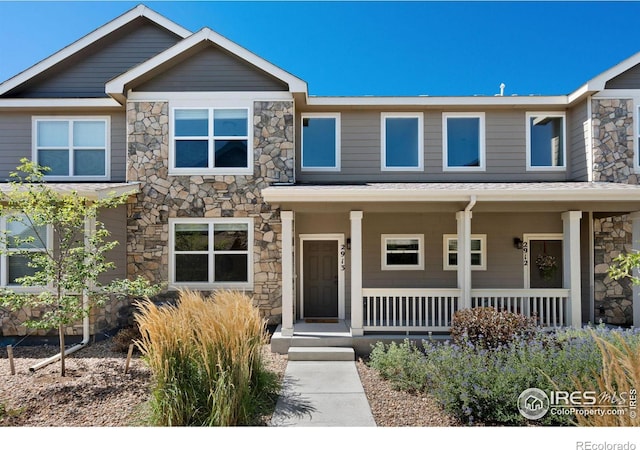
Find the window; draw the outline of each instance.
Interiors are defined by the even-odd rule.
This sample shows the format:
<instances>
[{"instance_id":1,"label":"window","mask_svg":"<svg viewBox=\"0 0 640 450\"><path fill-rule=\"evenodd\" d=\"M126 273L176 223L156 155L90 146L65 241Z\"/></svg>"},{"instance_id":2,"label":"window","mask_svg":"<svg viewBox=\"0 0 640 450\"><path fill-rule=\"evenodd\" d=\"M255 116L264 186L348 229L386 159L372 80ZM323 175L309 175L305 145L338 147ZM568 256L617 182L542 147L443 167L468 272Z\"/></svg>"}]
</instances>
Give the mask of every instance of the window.
<instances>
[{"instance_id":1,"label":"window","mask_svg":"<svg viewBox=\"0 0 640 450\"><path fill-rule=\"evenodd\" d=\"M340 114L304 114L302 117L302 162L301 169L304 171L336 171L340 170Z\"/></svg>"},{"instance_id":2,"label":"window","mask_svg":"<svg viewBox=\"0 0 640 450\"><path fill-rule=\"evenodd\" d=\"M443 113L443 170L448 171L481 171L485 170L485 146L484 113Z\"/></svg>"},{"instance_id":3,"label":"window","mask_svg":"<svg viewBox=\"0 0 640 450\"><path fill-rule=\"evenodd\" d=\"M190 109L173 109L173 149L171 161L171 168L173 172L187 174L214 173L247 174L252 174L252 161L249 134L249 110L245 108L206 108Z\"/></svg>"},{"instance_id":4,"label":"window","mask_svg":"<svg viewBox=\"0 0 640 450\"><path fill-rule=\"evenodd\" d=\"M421 270L424 268L423 253L423 235L382 235L381 239L382 243L382 262L381 266L382 270Z\"/></svg>"},{"instance_id":5,"label":"window","mask_svg":"<svg viewBox=\"0 0 640 450\"><path fill-rule=\"evenodd\" d=\"M66 179L71 178L91 180L96 179L106 179L109 175L109 117L82 117L74 118L42 117L34 119L34 159L39 165L49 167L50 171L46 173L47 178Z\"/></svg>"},{"instance_id":6,"label":"window","mask_svg":"<svg viewBox=\"0 0 640 450\"><path fill-rule=\"evenodd\" d=\"M527 170L565 170L565 118L563 114L553 113L527 113Z\"/></svg>"},{"instance_id":7,"label":"window","mask_svg":"<svg viewBox=\"0 0 640 450\"><path fill-rule=\"evenodd\" d=\"M171 227L170 244L171 253L170 274L170 279L173 284L184 286L220 286L225 285L248 288L252 287L252 260L253 224L252 219L173 219L169 222Z\"/></svg>"},{"instance_id":8,"label":"window","mask_svg":"<svg viewBox=\"0 0 640 450\"><path fill-rule=\"evenodd\" d=\"M381 163L381 170L386 171L411 171L423 169L423 113L383 113L381 117Z\"/></svg>"},{"instance_id":9,"label":"window","mask_svg":"<svg viewBox=\"0 0 640 450\"><path fill-rule=\"evenodd\" d=\"M471 264L472 270L486 270L486 235L471 235ZM457 235L443 235L443 248L444 252L443 259L443 270L456 270L458 265L458 244Z\"/></svg>"},{"instance_id":10,"label":"window","mask_svg":"<svg viewBox=\"0 0 640 450\"><path fill-rule=\"evenodd\" d=\"M3 232L6 232L6 250L9 252L15 251L38 252L43 252L47 250L51 241L49 234L52 231L46 227L32 227L27 217L23 215L16 215L12 221L7 217L0 218L0 225ZM8 253L10 254L3 254L0 258L0 265L1 269L0 278L0 284L3 286L17 286L20 284L16 280L24 276L34 275L36 271L34 267L29 267L29 257L22 255Z\"/></svg>"}]
</instances>

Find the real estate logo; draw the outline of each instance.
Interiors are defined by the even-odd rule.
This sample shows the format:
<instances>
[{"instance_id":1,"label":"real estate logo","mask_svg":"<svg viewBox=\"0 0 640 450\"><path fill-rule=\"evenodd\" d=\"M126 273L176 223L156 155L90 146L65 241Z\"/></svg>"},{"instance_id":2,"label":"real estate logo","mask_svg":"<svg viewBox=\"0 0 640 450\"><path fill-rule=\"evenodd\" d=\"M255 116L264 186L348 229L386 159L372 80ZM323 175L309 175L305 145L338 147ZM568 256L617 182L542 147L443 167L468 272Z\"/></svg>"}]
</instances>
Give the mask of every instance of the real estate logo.
<instances>
[{"instance_id":1,"label":"real estate logo","mask_svg":"<svg viewBox=\"0 0 640 450\"><path fill-rule=\"evenodd\" d=\"M550 402L549 398L545 392L536 388L529 388L522 392L518 398L518 408L521 414L526 418L532 420L536 420L542 418L549 410Z\"/></svg>"}]
</instances>

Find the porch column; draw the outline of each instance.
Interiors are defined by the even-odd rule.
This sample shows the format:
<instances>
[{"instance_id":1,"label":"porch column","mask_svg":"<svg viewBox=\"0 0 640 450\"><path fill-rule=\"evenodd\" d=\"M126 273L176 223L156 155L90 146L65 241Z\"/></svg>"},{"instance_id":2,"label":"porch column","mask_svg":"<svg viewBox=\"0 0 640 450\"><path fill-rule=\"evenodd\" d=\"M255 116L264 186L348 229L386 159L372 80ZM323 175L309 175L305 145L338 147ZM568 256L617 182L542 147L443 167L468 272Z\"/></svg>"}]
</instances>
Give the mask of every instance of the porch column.
<instances>
[{"instance_id":1,"label":"porch column","mask_svg":"<svg viewBox=\"0 0 640 450\"><path fill-rule=\"evenodd\" d=\"M632 249L635 253L640 251L640 211L630 214L630 218L632 222ZM635 328L640 327L640 285L632 284L632 294L633 296L632 301L633 321L633 325ZM637 268L633 270L632 274L635 278L640 276L640 272Z\"/></svg>"},{"instance_id":2,"label":"porch column","mask_svg":"<svg viewBox=\"0 0 640 450\"><path fill-rule=\"evenodd\" d=\"M282 323L281 332L282 336L293 336L294 312L294 291L293 276L294 272L293 243L293 222L294 216L293 211L281 211L282 233Z\"/></svg>"},{"instance_id":3,"label":"porch column","mask_svg":"<svg viewBox=\"0 0 640 450\"><path fill-rule=\"evenodd\" d=\"M471 224L472 212L468 210L456 212L457 230L457 275L458 287L462 301L461 308L471 308L471 255L470 251L471 241Z\"/></svg>"},{"instance_id":4,"label":"porch column","mask_svg":"<svg viewBox=\"0 0 640 450\"><path fill-rule=\"evenodd\" d=\"M352 336L363 336L363 313L362 290L362 225L363 211L350 211L350 217L351 249L351 330Z\"/></svg>"},{"instance_id":5,"label":"porch column","mask_svg":"<svg viewBox=\"0 0 640 450\"><path fill-rule=\"evenodd\" d=\"M582 327L581 306L581 286L580 263L580 222L582 215L582 211L568 211L561 214L563 225L563 264L564 268L563 275L563 287L570 290L568 310L567 314L569 325L576 327Z\"/></svg>"}]
</instances>

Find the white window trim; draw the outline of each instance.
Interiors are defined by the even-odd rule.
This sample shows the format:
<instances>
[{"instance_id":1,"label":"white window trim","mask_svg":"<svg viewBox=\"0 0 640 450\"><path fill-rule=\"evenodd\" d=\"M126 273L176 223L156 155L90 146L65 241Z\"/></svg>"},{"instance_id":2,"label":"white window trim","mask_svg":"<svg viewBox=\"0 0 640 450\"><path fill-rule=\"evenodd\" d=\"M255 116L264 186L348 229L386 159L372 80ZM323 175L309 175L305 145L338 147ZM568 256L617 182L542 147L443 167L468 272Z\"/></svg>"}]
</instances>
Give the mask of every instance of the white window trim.
<instances>
[{"instance_id":1,"label":"white window trim","mask_svg":"<svg viewBox=\"0 0 640 450\"><path fill-rule=\"evenodd\" d=\"M424 270L424 234L381 234L381 270L385 271L400 270ZM387 265L386 259L387 251L387 241L393 239L414 239L418 240L418 265Z\"/></svg>"},{"instance_id":2,"label":"white window trim","mask_svg":"<svg viewBox=\"0 0 640 450\"><path fill-rule=\"evenodd\" d=\"M17 292L38 292L42 291L42 287L34 286L24 287L18 284L8 284L9 276L8 267L9 269L8 261L10 256L3 252L0 256L0 286L5 287ZM53 248L53 226L47 225L46 235L47 243L46 251L51 251ZM0 232L6 233L8 224L9 222L7 216L2 216L0 219ZM6 241L2 243L3 250L7 250ZM39 250L33 249L34 252Z\"/></svg>"},{"instance_id":3,"label":"white window trim","mask_svg":"<svg viewBox=\"0 0 640 450\"><path fill-rule=\"evenodd\" d=\"M481 240L481 247L480 251L471 251L471 253L479 253L481 256L482 265L471 265L471 271L486 271L487 267L487 257L486 234L471 234L471 240ZM449 252L448 245L450 240L457 240L458 238L457 234L445 234L443 237L443 271L450 271L457 270L458 265L450 265L448 255L454 252Z\"/></svg>"},{"instance_id":4,"label":"white window trim","mask_svg":"<svg viewBox=\"0 0 640 450\"><path fill-rule=\"evenodd\" d=\"M634 163L634 173L640 173L640 99L636 98L633 98L633 102L635 103L635 113L636 113L633 117L636 124L636 136L634 144L634 153L633 157Z\"/></svg>"},{"instance_id":5,"label":"white window trim","mask_svg":"<svg viewBox=\"0 0 640 450\"><path fill-rule=\"evenodd\" d=\"M253 143L253 103L226 101L211 101L204 103L196 101L194 102L177 102L169 107L169 136L170 140L168 157L169 161L169 175L179 176L216 175L253 175L254 166ZM203 109L208 111L209 117L209 124L208 135L206 139L208 142L208 149L209 167L205 168L179 168L175 167L176 158L175 155L175 128L174 123L176 110L188 110L191 109ZM247 167L225 168L221 168L211 167L214 160L214 140L224 138L224 136L213 136L213 111L217 109L235 109L247 111ZM204 141L206 137L202 137Z\"/></svg>"},{"instance_id":6,"label":"white window trim","mask_svg":"<svg viewBox=\"0 0 640 450\"><path fill-rule=\"evenodd\" d=\"M416 113L395 113L383 112L381 115L381 154L381 171L390 171L413 172L424 171L424 115L422 112ZM418 118L418 150L418 166L396 167L386 167L386 118Z\"/></svg>"},{"instance_id":7,"label":"white window trim","mask_svg":"<svg viewBox=\"0 0 640 450\"><path fill-rule=\"evenodd\" d=\"M526 171L566 171L567 161L567 123L566 114L563 112L535 111L537 112L528 112L525 114L526 120ZM563 136L563 144L562 148L563 166L531 166L531 126L530 122L531 117L535 117L537 116L542 116L558 118L563 118L563 124L562 128Z\"/></svg>"},{"instance_id":8,"label":"white window trim","mask_svg":"<svg viewBox=\"0 0 640 450\"><path fill-rule=\"evenodd\" d=\"M479 172L486 171L486 142L485 119L485 112L444 112L442 115L442 136L443 158L443 172ZM448 126L447 122L448 118L475 118L479 119L479 161L480 163L478 167L459 167L455 166L451 167L448 164Z\"/></svg>"},{"instance_id":9,"label":"white window trim","mask_svg":"<svg viewBox=\"0 0 640 450\"><path fill-rule=\"evenodd\" d=\"M301 116L301 123L300 144L301 152L300 156L301 162L301 171L306 172L337 172L341 170L341 113L303 113ZM307 118L331 118L335 119L335 160L336 162L334 166L304 166L304 130L303 121Z\"/></svg>"},{"instance_id":10,"label":"white window trim","mask_svg":"<svg viewBox=\"0 0 640 450\"><path fill-rule=\"evenodd\" d=\"M101 181L110 180L111 176L111 116L75 116L65 115L63 116L32 116L32 161L38 164L38 123L49 121L105 121L105 175L91 176L76 176L72 175L64 176L49 176L45 175L45 180L50 181ZM70 174L73 174L73 155L70 153L69 164ZM70 148L69 151L72 152L72 135L69 141ZM68 132L72 134L71 127Z\"/></svg>"},{"instance_id":11,"label":"white window trim","mask_svg":"<svg viewBox=\"0 0 640 450\"><path fill-rule=\"evenodd\" d=\"M254 274L254 267L253 263L254 257L254 220L251 218L169 218L169 262L168 266L169 274L169 289L174 290L178 290L183 288L192 289L234 289L253 290ZM208 224L210 233L212 225L222 223L247 224L248 230L248 245L247 254L248 258L247 267L247 282L226 282L222 283L210 282L193 282L185 283L175 282L175 224L195 224L197 223L202 224ZM214 252L212 248L212 242L210 241L207 253L210 263L210 271L214 270L213 262ZM213 272L208 273L212 280Z\"/></svg>"}]
</instances>

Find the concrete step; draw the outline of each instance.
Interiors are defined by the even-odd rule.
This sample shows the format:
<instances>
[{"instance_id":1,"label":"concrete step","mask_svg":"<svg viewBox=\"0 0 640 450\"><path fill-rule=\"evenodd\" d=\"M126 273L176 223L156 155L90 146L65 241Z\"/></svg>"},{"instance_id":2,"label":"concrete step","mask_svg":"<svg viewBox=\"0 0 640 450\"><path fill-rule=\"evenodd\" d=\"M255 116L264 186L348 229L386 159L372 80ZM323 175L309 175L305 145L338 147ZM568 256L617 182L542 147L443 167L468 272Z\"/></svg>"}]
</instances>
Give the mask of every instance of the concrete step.
<instances>
[{"instance_id":1,"label":"concrete step","mask_svg":"<svg viewBox=\"0 0 640 450\"><path fill-rule=\"evenodd\" d=\"M290 347L288 350L288 361L355 361L355 353L353 348L347 347Z\"/></svg>"}]
</instances>

